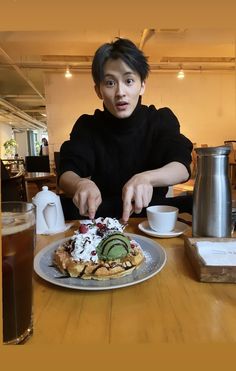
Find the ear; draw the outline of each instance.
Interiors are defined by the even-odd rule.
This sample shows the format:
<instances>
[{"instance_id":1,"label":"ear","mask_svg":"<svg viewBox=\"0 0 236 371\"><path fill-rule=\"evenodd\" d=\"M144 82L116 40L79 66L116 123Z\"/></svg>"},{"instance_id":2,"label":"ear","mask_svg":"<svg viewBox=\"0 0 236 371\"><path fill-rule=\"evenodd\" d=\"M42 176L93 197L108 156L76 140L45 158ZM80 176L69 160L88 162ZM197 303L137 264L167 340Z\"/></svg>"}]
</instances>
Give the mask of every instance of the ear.
<instances>
[{"instance_id":1,"label":"ear","mask_svg":"<svg viewBox=\"0 0 236 371\"><path fill-rule=\"evenodd\" d=\"M141 88L139 96L140 94L142 96L144 94L146 85L144 80L141 84Z\"/></svg>"},{"instance_id":2,"label":"ear","mask_svg":"<svg viewBox=\"0 0 236 371\"><path fill-rule=\"evenodd\" d=\"M101 94L100 89L96 84L94 87L94 88L97 95L99 99L103 99Z\"/></svg>"}]
</instances>

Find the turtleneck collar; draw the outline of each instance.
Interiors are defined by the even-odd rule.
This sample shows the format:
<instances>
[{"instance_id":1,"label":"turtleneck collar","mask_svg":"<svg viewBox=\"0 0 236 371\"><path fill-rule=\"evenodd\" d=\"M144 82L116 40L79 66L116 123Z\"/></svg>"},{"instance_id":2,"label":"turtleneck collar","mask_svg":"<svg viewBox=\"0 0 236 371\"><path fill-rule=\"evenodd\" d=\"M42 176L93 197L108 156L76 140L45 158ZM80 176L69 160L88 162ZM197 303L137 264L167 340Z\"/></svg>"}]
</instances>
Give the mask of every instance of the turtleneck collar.
<instances>
[{"instance_id":1,"label":"turtleneck collar","mask_svg":"<svg viewBox=\"0 0 236 371\"><path fill-rule=\"evenodd\" d=\"M140 97L136 106L132 114L127 118L122 119L118 118L117 118L109 112L105 106L103 104L104 110L103 112L102 112L104 120L104 124L109 127L110 130L118 132L124 132L129 131L133 129L137 129L137 126L142 122L143 112L142 106L141 103L141 97Z\"/></svg>"}]
</instances>

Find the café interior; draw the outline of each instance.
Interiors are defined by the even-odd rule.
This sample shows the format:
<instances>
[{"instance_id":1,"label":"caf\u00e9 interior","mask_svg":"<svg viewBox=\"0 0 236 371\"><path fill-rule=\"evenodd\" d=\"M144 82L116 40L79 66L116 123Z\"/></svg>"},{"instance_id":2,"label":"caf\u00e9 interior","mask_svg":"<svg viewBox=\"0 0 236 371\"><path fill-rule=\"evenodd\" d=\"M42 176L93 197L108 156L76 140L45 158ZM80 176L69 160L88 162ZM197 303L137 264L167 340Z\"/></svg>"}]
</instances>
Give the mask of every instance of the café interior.
<instances>
[{"instance_id":1,"label":"caf\u00e9 interior","mask_svg":"<svg viewBox=\"0 0 236 371\"><path fill-rule=\"evenodd\" d=\"M131 39L148 57L150 70L145 93L142 99L143 104L171 108L180 122L181 130L193 143L192 162L192 174L188 182L170 187L170 196L192 194L198 169L195 148L225 146L230 147L228 171L233 199L236 191L236 54L235 34L231 29L203 28L162 28L152 27L117 28L110 26L109 30L84 28L67 31L0 31L0 152L1 162L8 173L8 179L1 182L2 200L18 200L31 202L33 197L46 185L55 195L62 195L57 183L58 154L62 143L68 139L74 123L82 113L92 114L96 108L102 109L102 103L96 96L91 75L91 63L94 52L102 44L118 37ZM166 236L148 233L144 228L145 219L130 218L125 232L132 234L151 251L146 257L146 270L134 279L93 282L73 279L71 285L63 276L56 279L50 275L48 266L43 268L43 250L57 246L57 241L69 237L79 226L79 221L73 221L64 232L53 234L37 234L34 282L34 334L25 345L81 344L98 344L137 343L141 344L157 342L177 344L236 341L235 306L235 267L219 267L207 270L191 251L193 241L191 233L192 220L190 215L180 215L178 223L185 228L178 233ZM47 139L48 147L43 154L39 154L42 137ZM155 260L157 256L161 259L151 272L152 264L148 267L149 258ZM5 142L13 143L13 151L7 154Z\"/></svg>"},{"instance_id":2,"label":"caf\u00e9 interior","mask_svg":"<svg viewBox=\"0 0 236 371\"><path fill-rule=\"evenodd\" d=\"M93 30L59 31L36 31L0 32L0 76L1 80L0 115L0 156L11 177L18 178L26 185L27 200L30 200L42 184L41 174L39 180L32 173L46 173L44 180L54 192L60 191L56 184L56 166L61 144L68 139L73 125L79 116L84 113L92 114L96 108L102 109L102 101L97 98L90 73L92 57L98 46L117 37L130 38L147 55L150 66L150 72L142 102L147 105L154 104L157 108L170 107L176 115L181 125L181 132L191 140L195 147L228 145L232 148L229 157L229 172L232 188L235 188L236 133L235 128L236 107L235 40L233 29L157 28L112 29L98 33ZM191 190L196 173L196 154L193 150L192 178L188 184L174 186L175 193ZM42 138L47 138L48 146L43 157L39 155ZM6 146L13 138L15 145L10 148Z\"/></svg>"}]
</instances>

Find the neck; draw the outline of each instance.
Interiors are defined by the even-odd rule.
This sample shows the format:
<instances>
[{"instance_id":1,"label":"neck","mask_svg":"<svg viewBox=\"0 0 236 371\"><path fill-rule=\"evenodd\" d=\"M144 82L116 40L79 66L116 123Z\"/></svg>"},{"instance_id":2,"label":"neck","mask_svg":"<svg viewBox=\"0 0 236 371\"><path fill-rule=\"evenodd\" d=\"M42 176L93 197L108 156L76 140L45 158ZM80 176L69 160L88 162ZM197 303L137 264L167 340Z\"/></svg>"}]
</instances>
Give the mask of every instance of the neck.
<instances>
[{"instance_id":1,"label":"neck","mask_svg":"<svg viewBox=\"0 0 236 371\"><path fill-rule=\"evenodd\" d=\"M140 96L137 104L134 110L130 116L126 118L118 118L116 117L108 111L104 104L103 106L104 108L104 113L106 121L107 122L111 125L121 128L127 128L133 126L137 121L139 117L140 111L142 106L141 103L141 96Z\"/></svg>"}]
</instances>

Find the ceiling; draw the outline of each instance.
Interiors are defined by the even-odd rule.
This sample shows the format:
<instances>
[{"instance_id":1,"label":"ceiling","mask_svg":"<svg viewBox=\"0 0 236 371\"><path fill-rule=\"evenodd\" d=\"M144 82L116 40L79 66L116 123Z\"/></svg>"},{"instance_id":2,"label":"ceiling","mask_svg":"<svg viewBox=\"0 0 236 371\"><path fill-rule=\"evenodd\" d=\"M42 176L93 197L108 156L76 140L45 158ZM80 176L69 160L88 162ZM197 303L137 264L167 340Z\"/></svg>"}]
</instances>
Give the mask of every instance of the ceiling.
<instances>
[{"instance_id":1,"label":"ceiling","mask_svg":"<svg viewBox=\"0 0 236 371\"><path fill-rule=\"evenodd\" d=\"M148 56L151 69L160 73L178 70L181 66L187 70L195 71L200 69L205 70L216 70L235 71L235 33L227 29L152 28L128 30L127 29L110 29L98 31L84 29L79 31L40 31L0 32L0 123L8 124L17 130L36 129L41 128L46 129L47 125L45 92L44 87L44 76L46 72L53 72L64 73L68 65L72 71L90 70L92 55L101 44L112 41L116 37L123 37L131 39Z\"/></svg>"}]
</instances>

